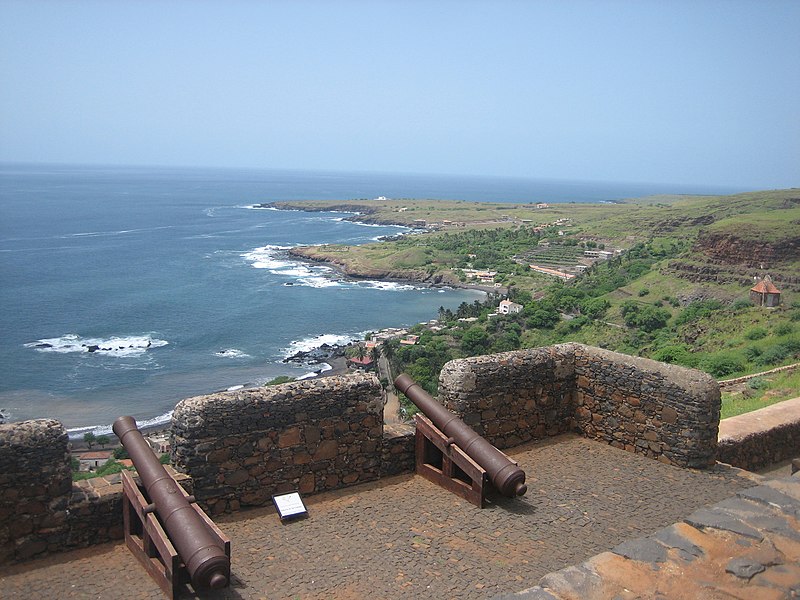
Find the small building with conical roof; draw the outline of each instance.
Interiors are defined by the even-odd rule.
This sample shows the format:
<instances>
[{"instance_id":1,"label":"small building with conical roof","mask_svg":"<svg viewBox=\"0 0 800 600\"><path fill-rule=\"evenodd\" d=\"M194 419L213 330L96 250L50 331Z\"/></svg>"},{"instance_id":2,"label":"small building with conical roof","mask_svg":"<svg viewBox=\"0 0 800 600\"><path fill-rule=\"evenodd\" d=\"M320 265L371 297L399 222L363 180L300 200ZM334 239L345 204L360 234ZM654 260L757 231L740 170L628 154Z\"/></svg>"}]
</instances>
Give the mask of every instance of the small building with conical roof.
<instances>
[{"instance_id":1,"label":"small building with conical roof","mask_svg":"<svg viewBox=\"0 0 800 600\"><path fill-rule=\"evenodd\" d=\"M773 283L769 275L765 275L750 291L750 299L756 306L769 307L777 307L781 301L781 292Z\"/></svg>"}]
</instances>

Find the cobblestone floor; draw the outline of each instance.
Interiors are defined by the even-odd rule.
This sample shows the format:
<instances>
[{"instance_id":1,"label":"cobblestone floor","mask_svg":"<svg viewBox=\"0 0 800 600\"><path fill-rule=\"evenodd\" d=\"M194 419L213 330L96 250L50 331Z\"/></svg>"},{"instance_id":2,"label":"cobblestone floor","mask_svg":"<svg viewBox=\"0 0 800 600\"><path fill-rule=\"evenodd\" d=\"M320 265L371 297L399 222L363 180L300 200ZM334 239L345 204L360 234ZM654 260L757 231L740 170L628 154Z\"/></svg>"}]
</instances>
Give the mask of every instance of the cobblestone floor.
<instances>
[{"instance_id":1,"label":"cobblestone floor","mask_svg":"<svg viewBox=\"0 0 800 600\"><path fill-rule=\"evenodd\" d=\"M479 509L418 476L406 475L305 499L311 518L282 525L271 507L219 517L217 523L232 540L232 587L200 598L485 598L532 587L547 573L575 564L632 538L647 535L686 516L701 507L721 500L756 483L737 470L718 468L703 472L675 468L579 437L568 435L509 451L527 473L529 490L525 497L512 500L497 497L486 509ZM7 568L0 576L0 595L4 598L163 598L162 593L120 542L98 546Z\"/></svg>"}]
</instances>

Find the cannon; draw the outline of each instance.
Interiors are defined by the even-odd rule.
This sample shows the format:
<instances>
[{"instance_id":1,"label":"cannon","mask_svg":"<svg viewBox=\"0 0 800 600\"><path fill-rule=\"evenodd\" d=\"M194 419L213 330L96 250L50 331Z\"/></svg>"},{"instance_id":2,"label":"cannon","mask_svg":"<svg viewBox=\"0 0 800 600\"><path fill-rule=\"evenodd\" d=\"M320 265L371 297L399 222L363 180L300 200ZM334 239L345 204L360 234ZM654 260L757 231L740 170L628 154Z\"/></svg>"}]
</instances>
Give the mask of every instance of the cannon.
<instances>
[{"instance_id":1,"label":"cannon","mask_svg":"<svg viewBox=\"0 0 800 600\"><path fill-rule=\"evenodd\" d=\"M230 559L197 512L178 488L178 484L163 467L138 429L135 419L130 416L122 416L115 420L112 429L130 456L157 516L184 565L195 588L219 589L228 585L230 577Z\"/></svg>"},{"instance_id":2,"label":"cannon","mask_svg":"<svg viewBox=\"0 0 800 600\"><path fill-rule=\"evenodd\" d=\"M406 374L401 374L394 381L395 388L405 394L430 420L444 435L448 436L448 442L456 444L461 450L485 470L495 488L504 496L511 498L524 495L528 489L525 483L525 473L503 453L476 432L450 411L440 404Z\"/></svg>"}]
</instances>

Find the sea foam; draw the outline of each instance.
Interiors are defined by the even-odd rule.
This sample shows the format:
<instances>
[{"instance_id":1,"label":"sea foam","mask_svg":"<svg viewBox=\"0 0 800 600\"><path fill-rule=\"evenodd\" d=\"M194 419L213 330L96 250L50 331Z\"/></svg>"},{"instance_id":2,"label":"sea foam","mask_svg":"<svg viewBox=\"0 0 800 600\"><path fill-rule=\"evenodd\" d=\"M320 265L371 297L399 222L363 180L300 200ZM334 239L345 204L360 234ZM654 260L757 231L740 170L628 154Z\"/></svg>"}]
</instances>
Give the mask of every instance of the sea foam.
<instances>
[{"instance_id":1,"label":"sea foam","mask_svg":"<svg viewBox=\"0 0 800 600\"><path fill-rule=\"evenodd\" d=\"M84 338L76 334L66 334L60 337L40 339L23 345L26 347L35 349L40 352L67 353L95 353L108 356L125 357L143 355L147 350L168 345L167 341L155 338L150 335L126 336L114 336L107 338Z\"/></svg>"},{"instance_id":2,"label":"sea foam","mask_svg":"<svg viewBox=\"0 0 800 600\"><path fill-rule=\"evenodd\" d=\"M289 358L300 352L307 352L325 346L345 345L351 342L361 340L366 332L352 334L322 334L311 336L298 340L292 341L288 348L283 349L284 358Z\"/></svg>"}]
</instances>

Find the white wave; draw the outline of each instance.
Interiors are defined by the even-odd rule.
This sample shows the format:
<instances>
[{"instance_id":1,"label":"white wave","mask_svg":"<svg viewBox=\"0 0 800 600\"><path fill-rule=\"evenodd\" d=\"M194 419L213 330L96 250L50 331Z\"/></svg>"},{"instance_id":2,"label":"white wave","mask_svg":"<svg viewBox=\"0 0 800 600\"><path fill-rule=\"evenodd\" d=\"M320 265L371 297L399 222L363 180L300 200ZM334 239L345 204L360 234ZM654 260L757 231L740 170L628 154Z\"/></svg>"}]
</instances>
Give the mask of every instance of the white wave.
<instances>
[{"instance_id":1,"label":"white wave","mask_svg":"<svg viewBox=\"0 0 800 600\"><path fill-rule=\"evenodd\" d=\"M266 245L268 246L258 247L248 252L241 254L242 257L250 262L253 268L264 269L278 269L291 268L296 266L297 262L284 259L279 259L275 256L282 251L290 248L293 246Z\"/></svg>"},{"instance_id":2,"label":"white wave","mask_svg":"<svg viewBox=\"0 0 800 600\"><path fill-rule=\"evenodd\" d=\"M84 338L76 334L67 334L56 338L45 338L24 344L25 347L33 348L41 352L66 353L91 353L119 357L128 357L142 355L149 349L168 345L167 341L152 337L148 335L132 336L113 336L109 338Z\"/></svg>"},{"instance_id":3,"label":"white wave","mask_svg":"<svg viewBox=\"0 0 800 600\"><path fill-rule=\"evenodd\" d=\"M67 428L67 432L70 439L81 439L87 433L92 433L97 436L102 435L113 435L112 425L90 425L71 428ZM137 425L140 430L159 428L165 427L170 424L173 412L171 410L163 414L149 419L137 420Z\"/></svg>"},{"instance_id":4,"label":"white wave","mask_svg":"<svg viewBox=\"0 0 800 600\"><path fill-rule=\"evenodd\" d=\"M308 267L304 265L297 266L297 264L294 268L276 269L269 270L273 274L291 277L308 277L313 275L313 271Z\"/></svg>"},{"instance_id":5,"label":"white wave","mask_svg":"<svg viewBox=\"0 0 800 600\"><path fill-rule=\"evenodd\" d=\"M232 386L228 387L225 391L231 392L234 391L238 391L243 389L246 387L242 384Z\"/></svg>"},{"instance_id":6,"label":"white wave","mask_svg":"<svg viewBox=\"0 0 800 600\"><path fill-rule=\"evenodd\" d=\"M230 358L248 358L252 356L243 351L235 348L227 348L216 352L215 355L219 357Z\"/></svg>"},{"instance_id":7,"label":"white wave","mask_svg":"<svg viewBox=\"0 0 800 600\"><path fill-rule=\"evenodd\" d=\"M265 206L258 204L252 204L248 205L240 205L235 207L241 209L254 210L263 210L276 211L280 210L274 207Z\"/></svg>"},{"instance_id":8,"label":"white wave","mask_svg":"<svg viewBox=\"0 0 800 600\"><path fill-rule=\"evenodd\" d=\"M357 284L362 287L387 291L404 291L424 289L413 285L394 282L380 281L362 281Z\"/></svg>"},{"instance_id":9,"label":"white wave","mask_svg":"<svg viewBox=\"0 0 800 600\"><path fill-rule=\"evenodd\" d=\"M325 277L318 276L316 277L307 277L298 279L294 285L317 288L344 287L342 282Z\"/></svg>"},{"instance_id":10,"label":"white wave","mask_svg":"<svg viewBox=\"0 0 800 600\"><path fill-rule=\"evenodd\" d=\"M291 342L288 348L283 348L284 358L288 358L300 352L308 352L326 345L330 346L339 345L345 345L363 339L365 332L352 334L321 334L297 340Z\"/></svg>"}]
</instances>

